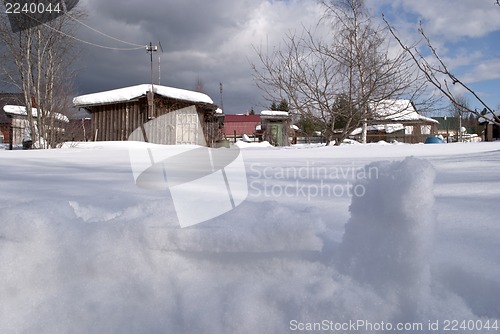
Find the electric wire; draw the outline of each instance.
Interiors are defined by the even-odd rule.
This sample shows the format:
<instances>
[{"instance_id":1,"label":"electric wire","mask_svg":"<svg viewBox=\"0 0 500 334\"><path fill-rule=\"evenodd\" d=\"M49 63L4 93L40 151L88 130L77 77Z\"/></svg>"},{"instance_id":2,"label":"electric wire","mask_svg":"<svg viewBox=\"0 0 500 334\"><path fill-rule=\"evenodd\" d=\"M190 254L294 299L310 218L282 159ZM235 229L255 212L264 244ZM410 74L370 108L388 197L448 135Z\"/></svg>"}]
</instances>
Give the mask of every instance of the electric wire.
<instances>
[{"instance_id":1,"label":"electric wire","mask_svg":"<svg viewBox=\"0 0 500 334\"><path fill-rule=\"evenodd\" d=\"M63 35L64 36L68 37L82 43L96 47L97 47L109 50L122 51L130 51L142 49L146 46L139 46L131 48L123 48L111 47L98 44L86 41L61 31L45 23L41 23L48 28L53 30Z\"/></svg>"},{"instance_id":2,"label":"electric wire","mask_svg":"<svg viewBox=\"0 0 500 334\"><path fill-rule=\"evenodd\" d=\"M119 42L133 46L139 47L143 48L145 46L138 44L129 42L116 38L98 30L88 25L69 14L69 12L66 12L65 15L82 25L91 30L101 35L109 38Z\"/></svg>"},{"instance_id":3,"label":"electric wire","mask_svg":"<svg viewBox=\"0 0 500 334\"><path fill-rule=\"evenodd\" d=\"M108 37L127 44L136 46L132 48L127 48L111 47L90 42L83 40L79 38L66 33L58 29L53 27L48 24L37 19L26 13L24 15L38 23L62 35L77 41L81 43L108 50L123 51L132 51L142 49L146 46L133 43L125 42L108 35L104 33L100 32L99 33ZM91 30L96 30L90 27L89 27ZM74 19L80 23L78 20Z\"/></svg>"}]
</instances>

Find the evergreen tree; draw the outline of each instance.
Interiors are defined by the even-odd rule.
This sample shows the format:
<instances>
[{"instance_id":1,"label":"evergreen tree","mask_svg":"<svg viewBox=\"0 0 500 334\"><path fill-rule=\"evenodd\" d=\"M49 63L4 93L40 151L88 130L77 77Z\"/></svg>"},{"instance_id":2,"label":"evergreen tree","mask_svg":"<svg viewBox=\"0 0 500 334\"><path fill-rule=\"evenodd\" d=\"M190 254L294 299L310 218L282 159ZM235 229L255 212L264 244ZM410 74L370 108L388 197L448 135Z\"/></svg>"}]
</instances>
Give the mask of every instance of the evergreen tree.
<instances>
[{"instance_id":1,"label":"evergreen tree","mask_svg":"<svg viewBox=\"0 0 500 334\"><path fill-rule=\"evenodd\" d=\"M274 100L272 103L270 107L270 110L275 111L284 111L288 112L289 110L289 105L287 100L283 98L278 105Z\"/></svg>"},{"instance_id":2,"label":"evergreen tree","mask_svg":"<svg viewBox=\"0 0 500 334\"><path fill-rule=\"evenodd\" d=\"M286 99L282 99L279 105L278 104L278 109L276 109L280 111L284 111L288 112L289 110L289 105L287 100Z\"/></svg>"},{"instance_id":3,"label":"evergreen tree","mask_svg":"<svg viewBox=\"0 0 500 334\"><path fill-rule=\"evenodd\" d=\"M298 125L302 132L306 137L310 137L314 135L314 132L320 130L321 126L315 119L304 114L302 114L298 123Z\"/></svg>"}]
</instances>

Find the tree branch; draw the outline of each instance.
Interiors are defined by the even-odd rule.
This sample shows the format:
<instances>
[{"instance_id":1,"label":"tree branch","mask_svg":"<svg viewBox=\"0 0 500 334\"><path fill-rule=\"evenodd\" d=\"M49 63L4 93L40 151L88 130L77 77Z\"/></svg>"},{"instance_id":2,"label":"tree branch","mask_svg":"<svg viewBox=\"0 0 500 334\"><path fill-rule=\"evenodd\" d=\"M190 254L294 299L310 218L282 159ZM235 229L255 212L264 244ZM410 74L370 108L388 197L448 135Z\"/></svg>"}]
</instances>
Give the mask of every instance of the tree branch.
<instances>
[{"instance_id":1,"label":"tree branch","mask_svg":"<svg viewBox=\"0 0 500 334\"><path fill-rule=\"evenodd\" d=\"M438 62L438 66L432 66L424 56L418 51L417 47L408 47L397 35L383 14L383 19L392 35L404 51L408 53L417 67L424 75L429 83L439 90L454 106L460 108L468 113L473 114L478 117L482 117L486 118L480 111L474 110L465 105L461 104L452 92L446 78L450 79L452 84L460 86L472 95L484 108L491 117L487 119L499 125L500 125L500 117L495 114L494 110L487 105L476 92L467 85L452 73L450 71L445 63L439 55L428 37L425 33L421 22L418 32L424 39L434 58ZM438 75L444 76L444 78L439 78Z\"/></svg>"}]
</instances>

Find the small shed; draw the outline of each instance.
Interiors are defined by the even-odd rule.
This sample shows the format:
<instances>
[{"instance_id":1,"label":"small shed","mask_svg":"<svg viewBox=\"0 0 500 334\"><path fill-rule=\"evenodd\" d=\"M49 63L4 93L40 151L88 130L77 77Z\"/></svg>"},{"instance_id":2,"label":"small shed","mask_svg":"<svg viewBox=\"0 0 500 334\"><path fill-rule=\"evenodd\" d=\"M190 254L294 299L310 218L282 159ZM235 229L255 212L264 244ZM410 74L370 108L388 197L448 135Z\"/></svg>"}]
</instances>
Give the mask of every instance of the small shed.
<instances>
[{"instance_id":1,"label":"small shed","mask_svg":"<svg viewBox=\"0 0 500 334\"><path fill-rule=\"evenodd\" d=\"M212 145L218 138L220 133L219 128L220 119L217 115L217 107L209 96L202 93L158 85L142 84L139 85L75 97L72 102L76 107L84 108L91 113L93 139L97 141L123 141L128 140L132 133L148 124L148 132L153 133L153 136L148 136L147 141L162 144L185 144Z\"/></svg>"},{"instance_id":2,"label":"small shed","mask_svg":"<svg viewBox=\"0 0 500 334\"><path fill-rule=\"evenodd\" d=\"M263 140L268 142L275 146L289 146L291 143L290 137L293 137L291 125L292 125L292 120L290 114L284 111L265 110L260 113L261 123L261 128L263 132Z\"/></svg>"}]
</instances>

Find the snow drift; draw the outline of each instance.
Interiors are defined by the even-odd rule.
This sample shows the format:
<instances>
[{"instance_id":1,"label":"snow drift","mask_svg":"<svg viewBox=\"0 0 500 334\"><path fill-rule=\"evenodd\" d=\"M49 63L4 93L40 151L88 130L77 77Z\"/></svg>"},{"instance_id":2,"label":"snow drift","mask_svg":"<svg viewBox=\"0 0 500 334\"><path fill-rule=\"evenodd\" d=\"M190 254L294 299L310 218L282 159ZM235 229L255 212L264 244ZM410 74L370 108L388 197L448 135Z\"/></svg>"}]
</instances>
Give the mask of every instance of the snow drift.
<instances>
[{"instance_id":1,"label":"snow drift","mask_svg":"<svg viewBox=\"0 0 500 334\"><path fill-rule=\"evenodd\" d=\"M136 187L130 166L127 143L97 143L90 147L82 144L79 148L45 151L11 152L1 151L0 234L0 332L39 333L250 333L287 333L297 327L330 321L336 323L362 320L366 323L421 323L423 328L414 332L430 333L428 323L453 319L491 322L500 318L500 263L497 254L499 229L495 204L500 197L499 144L443 145L391 145L271 149L259 148L241 151L247 164L258 163L270 168L288 168L292 166L377 166L378 178L360 181L367 193L358 198L262 198L251 195L236 209L206 223L183 229L179 227L171 197L166 190L144 190ZM270 179L265 181L294 184L292 180ZM368 327L359 327L358 333L377 332ZM419 155L419 159L403 157L411 154Z\"/></svg>"},{"instance_id":2,"label":"snow drift","mask_svg":"<svg viewBox=\"0 0 500 334\"><path fill-rule=\"evenodd\" d=\"M408 320L417 316L417 310L426 306L422 302L428 297L430 280L430 264L429 259L435 222L433 186L435 175L434 169L427 161L414 158L408 158L402 161L373 163L369 167L378 170L377 177L366 181L364 185L366 191L363 197L354 197L350 206L351 218L347 224L339 255L339 266L341 271L360 282L371 285L379 293L394 299L401 309L401 313Z\"/></svg>"}]
</instances>

